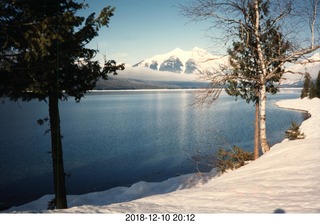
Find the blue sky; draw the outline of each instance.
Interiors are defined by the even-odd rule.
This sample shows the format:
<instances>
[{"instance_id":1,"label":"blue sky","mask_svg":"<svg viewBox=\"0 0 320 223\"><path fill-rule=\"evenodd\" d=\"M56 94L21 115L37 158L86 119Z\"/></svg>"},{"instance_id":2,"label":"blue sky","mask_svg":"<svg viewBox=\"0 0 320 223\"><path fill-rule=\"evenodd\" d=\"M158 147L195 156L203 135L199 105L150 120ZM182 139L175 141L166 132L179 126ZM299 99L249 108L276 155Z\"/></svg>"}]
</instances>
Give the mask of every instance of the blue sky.
<instances>
[{"instance_id":1,"label":"blue sky","mask_svg":"<svg viewBox=\"0 0 320 223\"><path fill-rule=\"evenodd\" d=\"M99 33L99 37L96 37L88 46L95 49L98 47L101 59L101 54L106 54L108 59L114 59L118 62L124 62L132 65L157 54L162 54L172 50L178 47L185 50L190 50L194 47L200 47L208 50L212 45L206 35L209 24L189 22L191 21L182 15L178 6L180 4L186 4L189 0L86 0L90 7L80 15L88 15L92 12L99 12L104 6L109 5L116 7L115 14L110 20L109 28L102 28Z\"/></svg>"}]
</instances>

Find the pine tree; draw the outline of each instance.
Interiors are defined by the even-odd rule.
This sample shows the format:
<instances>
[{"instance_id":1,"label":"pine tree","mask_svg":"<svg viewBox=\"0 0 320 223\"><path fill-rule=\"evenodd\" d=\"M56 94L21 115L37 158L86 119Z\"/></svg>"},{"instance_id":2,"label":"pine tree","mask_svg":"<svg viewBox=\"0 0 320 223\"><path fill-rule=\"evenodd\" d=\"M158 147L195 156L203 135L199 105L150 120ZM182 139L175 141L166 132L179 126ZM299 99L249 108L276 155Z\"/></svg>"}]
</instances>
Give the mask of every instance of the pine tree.
<instances>
[{"instance_id":1,"label":"pine tree","mask_svg":"<svg viewBox=\"0 0 320 223\"><path fill-rule=\"evenodd\" d=\"M215 162L215 166L220 173L222 174L227 171L239 168L243 166L254 159L254 157L253 153L249 152L246 151L241 148L234 146L231 150L219 149L216 154L217 161Z\"/></svg>"},{"instance_id":2,"label":"pine tree","mask_svg":"<svg viewBox=\"0 0 320 223\"><path fill-rule=\"evenodd\" d=\"M315 86L316 90L316 97L320 98L320 70L318 73L318 77L317 75Z\"/></svg>"},{"instance_id":3,"label":"pine tree","mask_svg":"<svg viewBox=\"0 0 320 223\"><path fill-rule=\"evenodd\" d=\"M218 0L194 0L189 3L181 7L183 14L195 21L210 20L212 23L212 28L219 29L222 33L226 34L222 39L219 34L215 39L227 45L231 42L238 42L239 26L243 31L242 33L248 36L252 35L253 42L248 45L252 47L252 61L258 66L260 87L259 91L260 115L260 135L261 145L263 152L268 152L270 148L267 142L266 107L268 81L274 78L280 78L283 72L285 64L297 61L319 49L320 45L315 32L318 25L318 1L309 1L309 4L304 4L303 9L309 12L306 16L302 16L301 10L301 5L292 3L293 1L248 0L230 0L226 1ZM228 67L225 66L208 73L207 77L211 82L206 91L204 91L203 97L199 97L198 104L202 104L206 102L211 103L217 99L225 82L231 79L236 79ZM305 41L295 37L296 33L291 30L286 29L294 20L296 25L301 24L307 24L310 30L308 37L312 41ZM246 43L251 41L244 39ZM305 63L312 63L312 61L308 61ZM274 37L269 39L270 35Z\"/></svg>"},{"instance_id":4,"label":"pine tree","mask_svg":"<svg viewBox=\"0 0 320 223\"><path fill-rule=\"evenodd\" d=\"M286 136L289 140L302 139L306 138L305 137L304 133L302 133L301 134L299 125L296 124L298 123L292 122L291 125L291 127L285 132Z\"/></svg>"},{"instance_id":5,"label":"pine tree","mask_svg":"<svg viewBox=\"0 0 320 223\"><path fill-rule=\"evenodd\" d=\"M303 88L301 92L301 96L300 94L301 99L307 97L308 97L309 93L310 83L311 78L310 74L306 72L304 76L305 80L304 81Z\"/></svg>"},{"instance_id":6,"label":"pine tree","mask_svg":"<svg viewBox=\"0 0 320 223\"><path fill-rule=\"evenodd\" d=\"M308 95L309 99L314 99L312 98L316 97L317 92L316 91L316 87L313 81L311 79L310 81L310 85Z\"/></svg>"},{"instance_id":7,"label":"pine tree","mask_svg":"<svg viewBox=\"0 0 320 223\"><path fill-rule=\"evenodd\" d=\"M86 18L77 15L77 11L86 7L85 4L69 0L58 0L53 2L49 0L38 1L34 0L22 0L18 1L4 0L0 3L0 86L0 96L6 96L15 101L20 99L28 101L35 99L48 102L52 152L52 159L55 197L50 206L58 209L67 208L63 154L61 138L59 107L59 100L65 100L69 97L74 97L78 103L86 92L93 89L99 78L107 79L109 73L115 73L120 69L124 69L123 65L116 65L115 61L106 61L102 69L98 61L92 61L97 51L85 47L97 35L100 28L109 24L109 18L114 14L114 8L106 6L96 18L94 13Z\"/></svg>"},{"instance_id":8,"label":"pine tree","mask_svg":"<svg viewBox=\"0 0 320 223\"><path fill-rule=\"evenodd\" d=\"M252 29L247 29L241 24L239 28L239 33L238 35L239 41L233 43L233 48L228 50L230 57L230 64L232 67L232 76L236 78L227 80L226 85L226 91L230 96L240 97L248 102L254 102L256 107L256 123L259 122L259 112L260 92L263 86L267 90L265 91L273 94L277 93L279 89L276 84L280 79L284 71L280 66L280 62L274 61L269 63L267 70L273 70L274 76L262 82L261 77L262 72L259 64L259 60L256 43L256 36ZM283 54L287 51L290 45L287 41L285 41L277 26L274 26L270 20L266 20L262 25L268 31L263 33L260 37L262 49L264 53L265 60L270 61L274 58ZM269 15L269 5L261 2L259 5L259 10L261 13L261 17ZM254 17L255 10L252 4L248 3L247 9L250 16ZM260 125L255 125L255 145L259 138L257 132ZM251 27L254 20L249 20L247 26ZM258 154L256 146L255 147L255 158L257 158ZM261 117L260 120L265 120L265 117Z\"/></svg>"}]
</instances>

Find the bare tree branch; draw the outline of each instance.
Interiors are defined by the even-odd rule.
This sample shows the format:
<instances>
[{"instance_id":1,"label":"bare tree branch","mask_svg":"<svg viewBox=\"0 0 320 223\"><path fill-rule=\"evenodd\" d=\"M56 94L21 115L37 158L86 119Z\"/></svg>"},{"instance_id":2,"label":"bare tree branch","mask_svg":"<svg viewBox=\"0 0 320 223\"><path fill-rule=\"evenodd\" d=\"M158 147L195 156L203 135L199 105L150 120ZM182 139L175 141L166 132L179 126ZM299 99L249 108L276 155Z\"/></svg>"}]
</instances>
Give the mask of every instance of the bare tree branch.
<instances>
[{"instance_id":1,"label":"bare tree branch","mask_svg":"<svg viewBox=\"0 0 320 223\"><path fill-rule=\"evenodd\" d=\"M302 6L296 0L281 0L275 1L261 0L230 0L226 1L220 0L194 0L188 5L180 7L184 15L196 21L206 21L210 20L212 23L211 28L220 30L227 35L219 39L226 44L230 39L233 43L234 48L239 41L245 49L242 56L251 57L252 62L247 60L250 65L243 65L244 69L249 69L244 72L237 74L237 69L236 62L232 62L235 66L233 72L231 64L206 74L210 83L207 89L201 91L201 95L198 99L198 104L211 103L217 99L225 85L229 81L237 87L236 83L241 81L248 83L252 82L256 88L257 87L260 94L259 98L260 104L260 122L261 142L264 152L268 151L269 147L266 142L266 126L265 122L266 118L265 114L267 85L280 80L282 74L293 72L284 69L285 64L290 63L304 64L318 62L315 59L303 60L309 54L314 52L320 48L320 37L316 35L317 25L319 0L308 0L306 15L296 10ZM302 25L308 23L310 31L309 41L304 40L305 35L301 35L305 29ZM252 77L245 76L248 72ZM235 58L241 60L236 54Z\"/></svg>"}]
</instances>

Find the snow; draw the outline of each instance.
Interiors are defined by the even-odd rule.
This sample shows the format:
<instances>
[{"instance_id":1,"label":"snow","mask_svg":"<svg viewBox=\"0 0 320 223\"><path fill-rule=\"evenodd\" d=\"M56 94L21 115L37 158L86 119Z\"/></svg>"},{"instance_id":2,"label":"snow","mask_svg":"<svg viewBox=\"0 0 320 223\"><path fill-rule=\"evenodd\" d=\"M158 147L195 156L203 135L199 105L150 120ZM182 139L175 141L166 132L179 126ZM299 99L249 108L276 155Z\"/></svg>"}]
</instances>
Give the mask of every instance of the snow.
<instances>
[{"instance_id":1,"label":"snow","mask_svg":"<svg viewBox=\"0 0 320 223\"><path fill-rule=\"evenodd\" d=\"M171 51L164 54L160 54L144 60L140 62L138 66L144 67L146 63L147 65L152 64L155 60L158 64L158 70L160 69L160 65L170 58L179 58L179 59L183 65L185 65L187 61L191 59L196 63L198 68L203 72L208 71L212 72L215 70L219 70L221 65L224 65L228 63L228 57L224 56L219 56L210 54L210 53L205 50L198 47L194 47L192 50L188 51L183 50L179 48L177 48ZM182 73L186 72L185 71L186 67L184 66L181 72Z\"/></svg>"},{"instance_id":2,"label":"snow","mask_svg":"<svg viewBox=\"0 0 320 223\"><path fill-rule=\"evenodd\" d=\"M287 108L291 109L308 111L312 116L312 118L306 120L301 124L300 129L305 133L306 137L306 139L319 138L320 132L320 120L320 105L319 101L320 99L316 98L312 100L307 99L309 98L305 98L301 100L286 100L280 101L276 103L278 106Z\"/></svg>"},{"instance_id":3,"label":"snow","mask_svg":"<svg viewBox=\"0 0 320 223\"><path fill-rule=\"evenodd\" d=\"M311 61L315 61L311 63L302 64L301 63L293 64L287 64L287 68L286 69L296 73L285 73L282 78L281 82L282 86L284 84L293 85L298 83L302 83L304 81L304 77L305 76L301 75L307 72L310 74L312 79L315 80L317 77L318 73L320 70L320 55L319 53L315 53L307 59L300 61L303 62L308 60Z\"/></svg>"},{"instance_id":4,"label":"snow","mask_svg":"<svg viewBox=\"0 0 320 223\"><path fill-rule=\"evenodd\" d=\"M237 170L218 176L213 169L210 173L203 174L199 173L181 176L158 183L139 182L129 187L120 187L105 191L75 196L68 196L69 209L54 211L45 211L46 206L52 195L47 195L38 200L22 206L12 208L4 212L34 212L41 211L52 213L152 213L272 213L280 212L291 213L320 213L320 113L320 99L316 98L311 100L307 99L294 99L281 101L276 103L279 107L308 111L311 117L303 122L300 128L307 138L293 141L286 140L273 146L269 152L258 159ZM311 215L315 217L319 223L319 215Z\"/></svg>"},{"instance_id":5,"label":"snow","mask_svg":"<svg viewBox=\"0 0 320 223\"><path fill-rule=\"evenodd\" d=\"M163 80L186 81L183 79L187 77L187 81L192 81L201 77L202 81L206 79L206 73L220 73L222 68L228 66L229 62L228 56L224 56L214 55L203 49L195 47L193 49L188 51L177 48L169 52L163 54L159 54L139 62L133 70L130 66L126 66L126 70L119 75L119 79L124 74L126 78L128 75L132 78L146 80ZM304 80L304 76L302 74L309 72L313 80L315 80L320 70L320 53L315 53L306 60L315 62L305 64L301 63L287 63L285 68L288 72L284 74L280 81L281 85L297 86L301 86ZM159 71L161 65L170 58L178 58L183 65L181 73ZM192 75L184 73L186 69L186 63L189 59L193 60L197 68ZM156 71L149 68L149 67L153 62L157 62L158 66ZM302 59L300 62L304 62Z\"/></svg>"}]
</instances>

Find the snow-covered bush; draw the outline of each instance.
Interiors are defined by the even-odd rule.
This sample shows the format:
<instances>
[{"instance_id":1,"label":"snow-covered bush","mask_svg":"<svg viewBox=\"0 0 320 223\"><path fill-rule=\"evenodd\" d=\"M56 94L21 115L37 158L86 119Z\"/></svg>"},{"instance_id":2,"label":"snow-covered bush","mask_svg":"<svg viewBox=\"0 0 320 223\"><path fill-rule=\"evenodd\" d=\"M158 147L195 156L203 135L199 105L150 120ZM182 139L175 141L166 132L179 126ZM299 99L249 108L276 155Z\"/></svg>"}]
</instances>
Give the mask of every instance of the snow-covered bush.
<instances>
[{"instance_id":1,"label":"snow-covered bush","mask_svg":"<svg viewBox=\"0 0 320 223\"><path fill-rule=\"evenodd\" d=\"M285 130L286 137L290 140L300 139L304 139L305 137L304 133L301 133L298 125L296 124L298 123L293 122L292 121L291 126L286 132Z\"/></svg>"},{"instance_id":2,"label":"snow-covered bush","mask_svg":"<svg viewBox=\"0 0 320 223\"><path fill-rule=\"evenodd\" d=\"M231 150L219 149L217 152L216 157L217 159L215 163L215 167L217 168L218 172L223 173L230 169L233 170L245 165L248 161L250 161L254 159L253 153L252 152L248 152L236 146L234 146Z\"/></svg>"}]
</instances>

